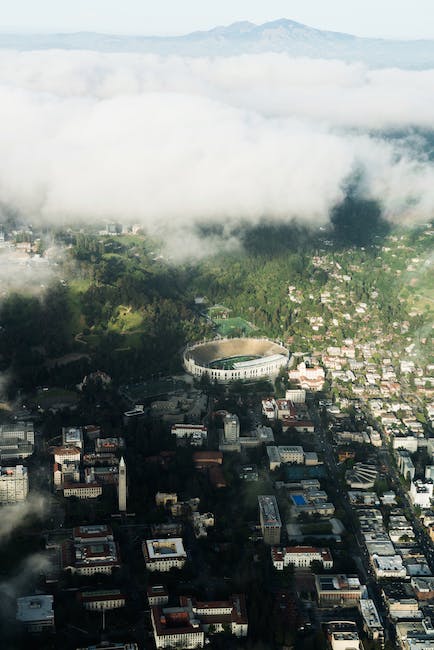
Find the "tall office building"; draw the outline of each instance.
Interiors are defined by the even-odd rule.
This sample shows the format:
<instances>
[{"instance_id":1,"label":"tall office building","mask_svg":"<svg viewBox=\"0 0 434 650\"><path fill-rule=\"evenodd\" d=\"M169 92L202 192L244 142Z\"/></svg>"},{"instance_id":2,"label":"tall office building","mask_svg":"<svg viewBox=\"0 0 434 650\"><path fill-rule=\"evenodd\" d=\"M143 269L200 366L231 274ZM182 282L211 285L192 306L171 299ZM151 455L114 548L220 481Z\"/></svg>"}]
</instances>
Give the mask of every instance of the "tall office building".
<instances>
[{"instance_id":1,"label":"tall office building","mask_svg":"<svg viewBox=\"0 0 434 650\"><path fill-rule=\"evenodd\" d=\"M226 442L237 442L239 438L240 430L240 426L238 416L234 414L227 413L224 418L224 438Z\"/></svg>"},{"instance_id":2,"label":"tall office building","mask_svg":"<svg viewBox=\"0 0 434 650\"><path fill-rule=\"evenodd\" d=\"M127 483L126 478L126 465L123 457L121 457L119 465L118 495L118 499L119 509L120 512L126 512Z\"/></svg>"},{"instance_id":3,"label":"tall office building","mask_svg":"<svg viewBox=\"0 0 434 650\"><path fill-rule=\"evenodd\" d=\"M264 543L270 545L278 545L280 542L282 523L280 517L277 502L274 496L270 495L263 495L258 497L260 520Z\"/></svg>"}]
</instances>

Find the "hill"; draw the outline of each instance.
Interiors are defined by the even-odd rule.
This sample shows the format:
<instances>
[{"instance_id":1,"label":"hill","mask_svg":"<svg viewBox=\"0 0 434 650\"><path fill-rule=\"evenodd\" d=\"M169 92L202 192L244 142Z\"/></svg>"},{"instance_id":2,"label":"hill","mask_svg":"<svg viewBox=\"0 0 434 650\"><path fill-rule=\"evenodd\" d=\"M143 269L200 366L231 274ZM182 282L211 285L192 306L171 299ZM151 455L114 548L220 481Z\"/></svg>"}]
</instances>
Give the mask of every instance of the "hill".
<instances>
[{"instance_id":1,"label":"hill","mask_svg":"<svg viewBox=\"0 0 434 650\"><path fill-rule=\"evenodd\" d=\"M69 50L92 50L106 52L136 52L183 56L230 56L248 53L253 54L272 52L286 53L292 56L343 60L350 62L359 61L373 67L398 67L408 69L426 69L434 66L434 40L420 40L410 41L363 38L348 34L315 29L288 19L281 19L260 25L242 21L228 26L220 26L207 31L199 31L185 35L172 37L116 35L83 32L63 34L0 34L0 48L27 50L62 49Z\"/></svg>"}]
</instances>

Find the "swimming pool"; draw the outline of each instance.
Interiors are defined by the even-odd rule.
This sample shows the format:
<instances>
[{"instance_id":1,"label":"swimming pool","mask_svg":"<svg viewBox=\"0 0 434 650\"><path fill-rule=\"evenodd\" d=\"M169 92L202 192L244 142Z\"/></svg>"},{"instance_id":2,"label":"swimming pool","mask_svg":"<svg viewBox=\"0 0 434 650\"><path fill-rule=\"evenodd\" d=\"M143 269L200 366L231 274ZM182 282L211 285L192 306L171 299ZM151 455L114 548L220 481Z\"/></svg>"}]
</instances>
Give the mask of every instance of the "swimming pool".
<instances>
[{"instance_id":1,"label":"swimming pool","mask_svg":"<svg viewBox=\"0 0 434 650\"><path fill-rule=\"evenodd\" d=\"M296 506L302 506L307 504L306 500L302 494L293 494L295 495L291 495L291 497L293 501Z\"/></svg>"}]
</instances>

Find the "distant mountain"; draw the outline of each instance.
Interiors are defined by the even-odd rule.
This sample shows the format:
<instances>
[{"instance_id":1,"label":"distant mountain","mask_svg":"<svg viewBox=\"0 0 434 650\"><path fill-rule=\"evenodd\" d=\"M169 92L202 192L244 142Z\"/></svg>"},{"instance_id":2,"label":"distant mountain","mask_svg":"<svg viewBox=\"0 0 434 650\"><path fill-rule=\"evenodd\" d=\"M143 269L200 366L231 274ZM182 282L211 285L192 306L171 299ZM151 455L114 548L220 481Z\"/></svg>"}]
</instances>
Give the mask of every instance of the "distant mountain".
<instances>
[{"instance_id":1,"label":"distant mountain","mask_svg":"<svg viewBox=\"0 0 434 650\"><path fill-rule=\"evenodd\" d=\"M0 48L27 50L59 49L72 50L82 49L109 52L135 52L192 56L228 56L246 53L282 52L294 56L303 56L315 58L338 59L350 62L360 61L370 66L381 67L393 66L412 69L424 69L434 67L434 40L404 41L364 38L342 33L318 30L287 19L283 19L259 25L248 22L238 22L229 26L217 27L208 31L199 31L183 36L163 37L113 35L83 32L67 34L0 34Z\"/></svg>"}]
</instances>

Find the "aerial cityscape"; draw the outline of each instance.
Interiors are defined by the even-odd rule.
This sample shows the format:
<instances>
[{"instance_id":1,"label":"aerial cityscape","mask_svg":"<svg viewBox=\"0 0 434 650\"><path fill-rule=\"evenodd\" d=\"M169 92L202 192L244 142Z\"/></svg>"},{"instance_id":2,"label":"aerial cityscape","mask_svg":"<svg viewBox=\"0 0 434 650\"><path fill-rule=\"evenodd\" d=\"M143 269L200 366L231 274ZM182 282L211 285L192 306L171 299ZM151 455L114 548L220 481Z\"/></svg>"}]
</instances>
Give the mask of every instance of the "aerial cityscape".
<instances>
[{"instance_id":1,"label":"aerial cityscape","mask_svg":"<svg viewBox=\"0 0 434 650\"><path fill-rule=\"evenodd\" d=\"M185 0L182 14L174 1L117 3L41 0L37 11L28 0L4 10L0 32L0 464L0 649L10 650L137 650L210 648L220 650L434 650L434 184L433 125L434 11L422 0L426 16L417 21L406 4L397 0L395 28L389 0L377 11L369 0L350 17L342 0L330 0L327 16L317 2L227 2L212 11L197 0Z\"/></svg>"}]
</instances>

